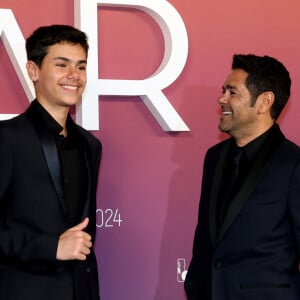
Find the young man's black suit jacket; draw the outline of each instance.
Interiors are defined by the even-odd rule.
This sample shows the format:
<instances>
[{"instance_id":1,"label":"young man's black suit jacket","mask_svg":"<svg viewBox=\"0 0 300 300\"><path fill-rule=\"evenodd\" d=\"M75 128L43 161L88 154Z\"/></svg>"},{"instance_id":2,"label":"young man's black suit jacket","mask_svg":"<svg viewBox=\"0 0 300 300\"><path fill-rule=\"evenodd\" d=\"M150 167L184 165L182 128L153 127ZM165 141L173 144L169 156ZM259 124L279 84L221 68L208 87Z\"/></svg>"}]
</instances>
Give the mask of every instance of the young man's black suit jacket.
<instances>
[{"instance_id":1,"label":"young man's black suit jacket","mask_svg":"<svg viewBox=\"0 0 300 300\"><path fill-rule=\"evenodd\" d=\"M189 267L185 283L185 288L189 300L300 300L300 275L298 269L300 253L300 150L297 146L285 138L276 124L271 134L257 155L244 181L229 207L218 235L216 218L218 197L218 192L220 188L231 142L227 140L209 149L205 158L198 223L195 235L192 260Z\"/></svg>"},{"instance_id":2,"label":"young man's black suit jacket","mask_svg":"<svg viewBox=\"0 0 300 300\"><path fill-rule=\"evenodd\" d=\"M24 113L13 119L0 122L0 299L11 300L69 300L75 286L76 300L99 300L97 266L95 255L93 250L86 261L72 261L64 262L55 260L59 236L70 227L64 205L60 165L54 139L38 111L34 101ZM95 233L96 189L101 151L101 145L98 140L85 130L73 123L74 126L78 131L84 146L84 153L88 174L88 187L82 219L89 217L90 221L86 231L91 234L94 242Z\"/></svg>"}]
</instances>

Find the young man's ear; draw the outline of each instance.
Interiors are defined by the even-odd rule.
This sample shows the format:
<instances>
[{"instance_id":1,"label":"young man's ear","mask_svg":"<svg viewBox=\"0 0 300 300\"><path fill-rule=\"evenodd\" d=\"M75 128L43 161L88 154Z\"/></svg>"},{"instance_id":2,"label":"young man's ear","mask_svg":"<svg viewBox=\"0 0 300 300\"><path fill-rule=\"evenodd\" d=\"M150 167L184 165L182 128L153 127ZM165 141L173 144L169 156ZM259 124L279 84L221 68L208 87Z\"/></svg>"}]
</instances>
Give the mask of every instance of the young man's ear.
<instances>
[{"instance_id":1,"label":"young man's ear","mask_svg":"<svg viewBox=\"0 0 300 300\"><path fill-rule=\"evenodd\" d=\"M26 67L28 74L30 78L33 82L37 82L39 78L39 68L36 64L35 62L31 61L27 61Z\"/></svg>"}]
</instances>

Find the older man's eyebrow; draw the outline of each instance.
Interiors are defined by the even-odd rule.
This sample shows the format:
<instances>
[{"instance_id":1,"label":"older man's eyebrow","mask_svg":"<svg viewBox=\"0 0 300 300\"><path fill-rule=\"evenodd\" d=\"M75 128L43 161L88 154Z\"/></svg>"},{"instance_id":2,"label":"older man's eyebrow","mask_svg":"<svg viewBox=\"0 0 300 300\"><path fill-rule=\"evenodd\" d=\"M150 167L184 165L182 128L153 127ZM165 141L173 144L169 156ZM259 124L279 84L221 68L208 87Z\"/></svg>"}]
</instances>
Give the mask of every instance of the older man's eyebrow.
<instances>
[{"instance_id":1,"label":"older man's eyebrow","mask_svg":"<svg viewBox=\"0 0 300 300\"><path fill-rule=\"evenodd\" d=\"M233 85L227 84L226 87L226 89L233 90L233 89L236 90L237 88L237 87Z\"/></svg>"},{"instance_id":2,"label":"older man's eyebrow","mask_svg":"<svg viewBox=\"0 0 300 300\"><path fill-rule=\"evenodd\" d=\"M232 91L233 90L238 90L237 87L229 84L225 85L223 85L222 88L223 91L228 90Z\"/></svg>"}]
</instances>

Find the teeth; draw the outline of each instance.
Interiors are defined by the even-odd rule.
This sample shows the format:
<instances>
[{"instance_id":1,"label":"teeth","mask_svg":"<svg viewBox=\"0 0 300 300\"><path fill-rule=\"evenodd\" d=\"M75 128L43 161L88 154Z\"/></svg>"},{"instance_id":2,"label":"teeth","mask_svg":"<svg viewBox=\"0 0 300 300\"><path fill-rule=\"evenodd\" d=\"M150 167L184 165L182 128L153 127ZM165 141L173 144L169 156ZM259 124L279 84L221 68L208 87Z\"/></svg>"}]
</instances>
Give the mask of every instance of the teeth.
<instances>
[{"instance_id":1,"label":"teeth","mask_svg":"<svg viewBox=\"0 0 300 300\"><path fill-rule=\"evenodd\" d=\"M75 90L78 88L75 86L67 85L63 85L62 87L68 89Z\"/></svg>"},{"instance_id":2,"label":"teeth","mask_svg":"<svg viewBox=\"0 0 300 300\"><path fill-rule=\"evenodd\" d=\"M233 113L230 111L223 111L223 115L231 115Z\"/></svg>"}]
</instances>

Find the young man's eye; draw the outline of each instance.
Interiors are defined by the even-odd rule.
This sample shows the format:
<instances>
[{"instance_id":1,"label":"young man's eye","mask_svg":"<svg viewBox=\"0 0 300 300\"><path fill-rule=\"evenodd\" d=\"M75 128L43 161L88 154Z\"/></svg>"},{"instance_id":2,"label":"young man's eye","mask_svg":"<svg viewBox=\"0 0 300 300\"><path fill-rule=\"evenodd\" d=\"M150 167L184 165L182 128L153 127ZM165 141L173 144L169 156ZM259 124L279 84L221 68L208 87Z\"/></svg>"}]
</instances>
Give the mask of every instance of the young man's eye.
<instances>
[{"instance_id":1,"label":"young man's eye","mask_svg":"<svg viewBox=\"0 0 300 300\"><path fill-rule=\"evenodd\" d=\"M82 71L85 71L86 70L86 66L84 65L80 66L77 68Z\"/></svg>"},{"instance_id":2,"label":"young man's eye","mask_svg":"<svg viewBox=\"0 0 300 300\"><path fill-rule=\"evenodd\" d=\"M64 63L58 63L55 65L62 68L66 67L66 64Z\"/></svg>"}]
</instances>

